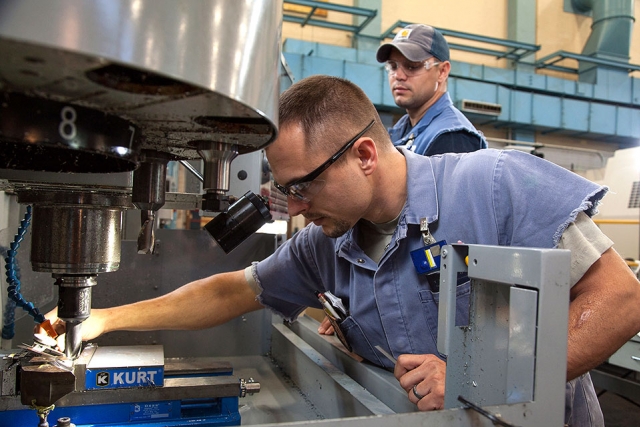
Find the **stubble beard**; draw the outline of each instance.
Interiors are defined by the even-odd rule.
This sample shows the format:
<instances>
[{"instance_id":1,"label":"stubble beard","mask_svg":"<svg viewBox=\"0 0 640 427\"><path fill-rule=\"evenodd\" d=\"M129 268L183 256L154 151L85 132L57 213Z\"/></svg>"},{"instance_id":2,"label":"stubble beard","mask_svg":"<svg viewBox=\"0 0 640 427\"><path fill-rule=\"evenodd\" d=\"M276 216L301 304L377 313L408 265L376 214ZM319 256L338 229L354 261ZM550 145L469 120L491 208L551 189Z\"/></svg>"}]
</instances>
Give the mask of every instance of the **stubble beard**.
<instances>
[{"instance_id":1,"label":"stubble beard","mask_svg":"<svg viewBox=\"0 0 640 427\"><path fill-rule=\"evenodd\" d=\"M323 233L327 236L331 238L337 238L342 236L352 228L351 224L343 220L335 219L331 221L331 225L332 225L331 229L325 229L323 226Z\"/></svg>"},{"instance_id":2,"label":"stubble beard","mask_svg":"<svg viewBox=\"0 0 640 427\"><path fill-rule=\"evenodd\" d=\"M412 98L403 97L395 99L394 100L397 106L406 110L416 108L416 101Z\"/></svg>"}]
</instances>

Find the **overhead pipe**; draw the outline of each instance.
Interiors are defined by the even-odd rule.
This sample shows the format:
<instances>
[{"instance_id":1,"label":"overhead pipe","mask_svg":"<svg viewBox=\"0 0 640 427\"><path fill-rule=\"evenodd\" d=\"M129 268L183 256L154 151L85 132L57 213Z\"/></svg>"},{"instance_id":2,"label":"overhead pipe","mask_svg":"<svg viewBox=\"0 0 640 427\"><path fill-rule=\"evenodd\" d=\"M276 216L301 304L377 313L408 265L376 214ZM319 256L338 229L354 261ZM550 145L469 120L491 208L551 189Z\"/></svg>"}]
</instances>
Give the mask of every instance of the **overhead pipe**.
<instances>
[{"instance_id":1,"label":"overhead pipe","mask_svg":"<svg viewBox=\"0 0 640 427\"><path fill-rule=\"evenodd\" d=\"M634 22L634 0L572 0L573 7L582 12L592 11L592 31L583 49L582 54L588 56L619 61L628 62L630 58L630 48ZM580 80L595 83L595 76L589 72L604 66L591 63L581 62L579 68Z\"/></svg>"}]
</instances>

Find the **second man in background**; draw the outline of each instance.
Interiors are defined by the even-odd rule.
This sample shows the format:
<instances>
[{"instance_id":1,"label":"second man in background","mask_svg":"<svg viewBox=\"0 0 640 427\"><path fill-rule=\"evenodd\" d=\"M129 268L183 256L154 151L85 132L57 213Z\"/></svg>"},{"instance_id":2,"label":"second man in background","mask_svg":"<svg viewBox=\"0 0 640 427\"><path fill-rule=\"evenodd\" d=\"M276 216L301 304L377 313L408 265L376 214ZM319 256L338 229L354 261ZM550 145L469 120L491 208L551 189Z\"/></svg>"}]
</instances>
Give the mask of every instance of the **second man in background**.
<instances>
[{"instance_id":1,"label":"second man in background","mask_svg":"<svg viewBox=\"0 0 640 427\"><path fill-rule=\"evenodd\" d=\"M431 26L419 24L411 24L402 29L394 38L392 42L381 45L377 52L377 60L385 65L388 75L389 83L395 103L408 112L388 131L395 146L403 146L419 154L432 155L450 152L469 152L488 147L483 135L453 104L447 90L447 82L451 66L449 59L449 47L442 34Z\"/></svg>"}]
</instances>

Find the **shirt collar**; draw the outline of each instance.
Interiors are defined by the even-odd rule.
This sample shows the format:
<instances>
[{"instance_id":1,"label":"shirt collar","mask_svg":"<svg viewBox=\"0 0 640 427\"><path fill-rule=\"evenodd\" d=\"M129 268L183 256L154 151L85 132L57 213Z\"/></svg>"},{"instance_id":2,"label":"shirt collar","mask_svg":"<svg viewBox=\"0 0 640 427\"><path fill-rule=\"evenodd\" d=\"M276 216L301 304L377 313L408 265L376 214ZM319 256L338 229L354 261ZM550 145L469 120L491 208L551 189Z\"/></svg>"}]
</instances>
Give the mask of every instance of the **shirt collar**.
<instances>
[{"instance_id":1,"label":"shirt collar","mask_svg":"<svg viewBox=\"0 0 640 427\"><path fill-rule=\"evenodd\" d=\"M417 154L402 147L398 147L399 151L404 155L407 163L407 201L404 210L405 221L409 224L419 224L421 218L426 218L428 223L432 223L438 219L438 206L437 191L434 171L429 157Z\"/></svg>"},{"instance_id":2,"label":"shirt collar","mask_svg":"<svg viewBox=\"0 0 640 427\"><path fill-rule=\"evenodd\" d=\"M403 147L395 147L404 155L407 165L407 199L403 211L400 215L399 226L403 224L420 224L421 218L426 218L428 223L436 222L438 218L438 206L437 191L434 171L429 157L417 154ZM353 239L354 233L353 228L342 236L337 238L335 248L338 253L342 247L343 251L348 250L352 243L355 244Z\"/></svg>"},{"instance_id":3,"label":"shirt collar","mask_svg":"<svg viewBox=\"0 0 640 427\"><path fill-rule=\"evenodd\" d=\"M429 125L433 120L436 117L449 105L452 103L448 92L445 92L432 106L428 108L424 115L419 121L414 128L414 131L418 132Z\"/></svg>"}]
</instances>

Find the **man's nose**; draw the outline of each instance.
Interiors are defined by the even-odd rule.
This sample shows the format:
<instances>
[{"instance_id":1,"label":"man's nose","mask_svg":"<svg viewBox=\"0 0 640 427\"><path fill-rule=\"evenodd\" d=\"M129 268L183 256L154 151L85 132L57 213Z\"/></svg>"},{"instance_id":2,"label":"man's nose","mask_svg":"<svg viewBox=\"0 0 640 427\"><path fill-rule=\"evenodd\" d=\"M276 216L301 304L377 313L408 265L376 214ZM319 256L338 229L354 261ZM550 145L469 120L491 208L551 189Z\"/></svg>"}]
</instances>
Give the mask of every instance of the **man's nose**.
<instances>
[{"instance_id":1,"label":"man's nose","mask_svg":"<svg viewBox=\"0 0 640 427\"><path fill-rule=\"evenodd\" d=\"M407 76L404 70L401 66L398 66L395 71L394 75L392 76L397 80L406 80L407 78Z\"/></svg>"},{"instance_id":2,"label":"man's nose","mask_svg":"<svg viewBox=\"0 0 640 427\"><path fill-rule=\"evenodd\" d=\"M288 196L287 198L288 212L291 217L296 216L306 211L307 207L308 207L308 203L296 198Z\"/></svg>"}]
</instances>

